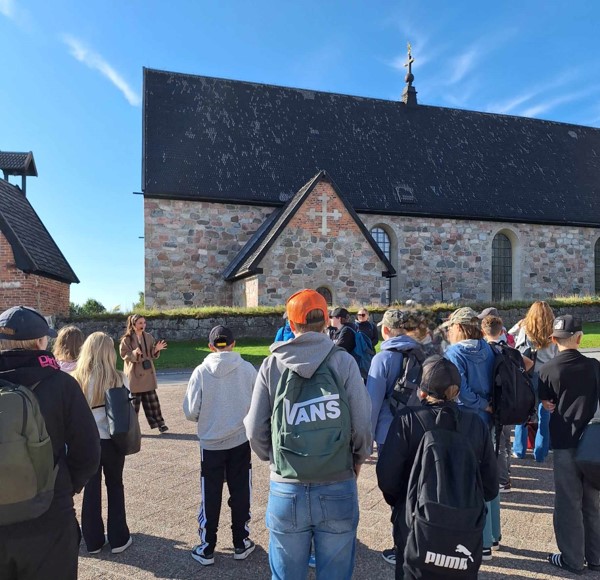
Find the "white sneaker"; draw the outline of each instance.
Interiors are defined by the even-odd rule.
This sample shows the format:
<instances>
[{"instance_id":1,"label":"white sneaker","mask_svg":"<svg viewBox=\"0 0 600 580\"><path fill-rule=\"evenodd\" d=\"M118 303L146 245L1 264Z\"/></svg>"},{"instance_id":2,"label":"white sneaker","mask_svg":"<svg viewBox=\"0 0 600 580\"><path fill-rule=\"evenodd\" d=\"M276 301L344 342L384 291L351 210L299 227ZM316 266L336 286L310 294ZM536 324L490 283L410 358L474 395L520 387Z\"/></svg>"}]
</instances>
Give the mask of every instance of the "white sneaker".
<instances>
[{"instance_id":1,"label":"white sneaker","mask_svg":"<svg viewBox=\"0 0 600 580\"><path fill-rule=\"evenodd\" d=\"M244 538L244 547L240 548L234 548L234 560L241 560L246 559L255 549L255 543L248 538Z\"/></svg>"},{"instance_id":2,"label":"white sneaker","mask_svg":"<svg viewBox=\"0 0 600 580\"><path fill-rule=\"evenodd\" d=\"M121 553L128 549L132 544L133 540L131 534L127 542L127 543L122 546L114 548L113 547L111 551L114 555L115 554Z\"/></svg>"}]
</instances>

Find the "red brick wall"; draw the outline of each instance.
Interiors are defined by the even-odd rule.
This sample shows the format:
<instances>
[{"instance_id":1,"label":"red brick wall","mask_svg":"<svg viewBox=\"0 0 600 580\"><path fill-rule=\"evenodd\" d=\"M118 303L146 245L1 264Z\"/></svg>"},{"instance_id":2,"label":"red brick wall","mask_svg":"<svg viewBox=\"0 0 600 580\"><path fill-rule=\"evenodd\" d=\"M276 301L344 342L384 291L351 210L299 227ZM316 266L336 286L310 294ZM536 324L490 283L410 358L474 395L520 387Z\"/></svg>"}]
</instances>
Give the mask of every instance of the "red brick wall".
<instances>
[{"instance_id":1,"label":"red brick wall","mask_svg":"<svg viewBox=\"0 0 600 580\"><path fill-rule=\"evenodd\" d=\"M23 305L35 308L45 315L67 315L69 311L70 291L70 284L31 274L26 274L16 268L12 249L6 237L0 231L0 312L16 305Z\"/></svg>"}]
</instances>

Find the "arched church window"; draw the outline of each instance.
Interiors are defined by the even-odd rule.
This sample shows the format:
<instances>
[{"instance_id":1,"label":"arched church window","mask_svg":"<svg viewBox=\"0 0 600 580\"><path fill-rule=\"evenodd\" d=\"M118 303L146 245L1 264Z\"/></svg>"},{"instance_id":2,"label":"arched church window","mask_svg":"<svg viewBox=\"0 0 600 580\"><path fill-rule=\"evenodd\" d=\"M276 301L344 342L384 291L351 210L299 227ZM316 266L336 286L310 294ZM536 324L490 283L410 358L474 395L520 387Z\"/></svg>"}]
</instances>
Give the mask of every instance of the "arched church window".
<instances>
[{"instance_id":1,"label":"arched church window","mask_svg":"<svg viewBox=\"0 0 600 580\"><path fill-rule=\"evenodd\" d=\"M388 234L383 228L379 227L374 227L370 232L373 238L385 256L391 261L391 243L390 238ZM384 300L384 304L390 304L391 300L391 278L388 281L388 286Z\"/></svg>"},{"instance_id":2,"label":"arched church window","mask_svg":"<svg viewBox=\"0 0 600 580\"><path fill-rule=\"evenodd\" d=\"M600 293L600 237L595 244L594 254L595 274L595 292L598 296Z\"/></svg>"},{"instance_id":3,"label":"arched church window","mask_svg":"<svg viewBox=\"0 0 600 580\"><path fill-rule=\"evenodd\" d=\"M333 304L333 300L331 291L326 287L322 286L321 286L316 289L316 291L324 297L326 301L328 306L330 306Z\"/></svg>"},{"instance_id":4,"label":"arched church window","mask_svg":"<svg viewBox=\"0 0 600 580\"><path fill-rule=\"evenodd\" d=\"M512 252L512 245L508 236L502 233L498 233L494 238L492 242L492 301L504 301L512 299L512 273L513 269Z\"/></svg>"}]
</instances>

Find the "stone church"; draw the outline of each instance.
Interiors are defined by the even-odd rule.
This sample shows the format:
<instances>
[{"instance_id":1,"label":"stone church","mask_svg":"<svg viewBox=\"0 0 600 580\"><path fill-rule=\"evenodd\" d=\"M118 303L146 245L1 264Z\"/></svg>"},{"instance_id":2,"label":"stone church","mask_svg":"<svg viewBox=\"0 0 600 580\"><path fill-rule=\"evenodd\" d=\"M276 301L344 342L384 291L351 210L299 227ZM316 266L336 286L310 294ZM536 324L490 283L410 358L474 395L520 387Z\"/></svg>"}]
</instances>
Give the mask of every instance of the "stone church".
<instances>
[{"instance_id":1,"label":"stone church","mask_svg":"<svg viewBox=\"0 0 600 580\"><path fill-rule=\"evenodd\" d=\"M554 122L418 104L410 66L405 89L399 101L361 97L144 69L143 144L143 186L145 230L145 296L148 307L167 308L208 305L280 305L297 288L316 287L333 304L382 304L410 298L424 303L442 300L494 302L600 293L600 129Z\"/></svg>"}]
</instances>

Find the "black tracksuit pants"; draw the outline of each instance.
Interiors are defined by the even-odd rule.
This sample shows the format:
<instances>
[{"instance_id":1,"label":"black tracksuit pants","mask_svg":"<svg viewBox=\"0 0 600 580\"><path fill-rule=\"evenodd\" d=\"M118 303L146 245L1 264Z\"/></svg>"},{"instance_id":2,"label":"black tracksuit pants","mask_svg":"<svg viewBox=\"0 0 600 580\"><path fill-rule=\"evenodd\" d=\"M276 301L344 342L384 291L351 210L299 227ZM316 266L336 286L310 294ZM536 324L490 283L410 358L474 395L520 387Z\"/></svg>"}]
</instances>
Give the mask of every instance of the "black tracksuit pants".
<instances>
[{"instance_id":1,"label":"black tracksuit pants","mask_svg":"<svg viewBox=\"0 0 600 580\"><path fill-rule=\"evenodd\" d=\"M249 536L251 486L251 454L249 442L246 442L232 449L214 451L201 449L201 501L198 517L200 545L205 548L205 553L211 553L216 546L218 526L221 508L224 481L226 481L230 497L228 501L232 516L232 532L234 548L244 548L244 539Z\"/></svg>"}]
</instances>

